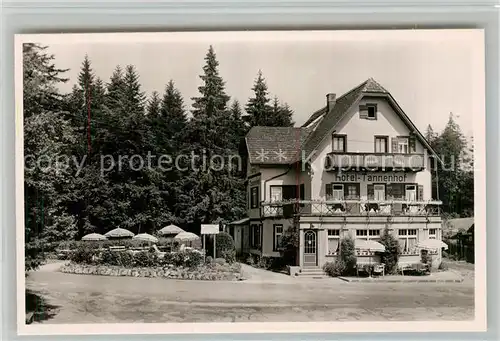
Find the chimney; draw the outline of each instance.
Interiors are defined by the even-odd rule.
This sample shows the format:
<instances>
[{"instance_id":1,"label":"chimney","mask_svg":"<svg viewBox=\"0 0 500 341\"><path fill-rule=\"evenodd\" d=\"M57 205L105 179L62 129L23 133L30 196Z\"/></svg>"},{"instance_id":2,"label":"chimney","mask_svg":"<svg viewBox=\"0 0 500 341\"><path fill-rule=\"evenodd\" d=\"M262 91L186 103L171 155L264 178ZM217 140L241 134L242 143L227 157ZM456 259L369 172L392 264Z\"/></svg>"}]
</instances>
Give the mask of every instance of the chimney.
<instances>
[{"instance_id":1,"label":"chimney","mask_svg":"<svg viewBox=\"0 0 500 341\"><path fill-rule=\"evenodd\" d=\"M329 110L334 107L336 100L336 94L334 93L330 93L326 95L327 101L327 106L326 104L327 112L331 111Z\"/></svg>"}]
</instances>

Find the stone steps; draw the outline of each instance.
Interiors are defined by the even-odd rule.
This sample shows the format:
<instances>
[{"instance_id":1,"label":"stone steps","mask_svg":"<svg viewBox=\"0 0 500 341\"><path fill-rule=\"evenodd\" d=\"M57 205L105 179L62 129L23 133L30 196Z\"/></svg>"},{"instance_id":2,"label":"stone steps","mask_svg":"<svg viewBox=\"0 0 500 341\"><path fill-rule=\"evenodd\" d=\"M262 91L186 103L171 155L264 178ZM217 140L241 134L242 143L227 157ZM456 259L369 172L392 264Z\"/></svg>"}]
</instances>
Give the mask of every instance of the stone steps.
<instances>
[{"instance_id":1,"label":"stone steps","mask_svg":"<svg viewBox=\"0 0 500 341\"><path fill-rule=\"evenodd\" d=\"M315 267L313 268L303 268L297 273L296 277L303 278L317 278L319 279L328 277L324 271L320 268L319 267Z\"/></svg>"}]
</instances>

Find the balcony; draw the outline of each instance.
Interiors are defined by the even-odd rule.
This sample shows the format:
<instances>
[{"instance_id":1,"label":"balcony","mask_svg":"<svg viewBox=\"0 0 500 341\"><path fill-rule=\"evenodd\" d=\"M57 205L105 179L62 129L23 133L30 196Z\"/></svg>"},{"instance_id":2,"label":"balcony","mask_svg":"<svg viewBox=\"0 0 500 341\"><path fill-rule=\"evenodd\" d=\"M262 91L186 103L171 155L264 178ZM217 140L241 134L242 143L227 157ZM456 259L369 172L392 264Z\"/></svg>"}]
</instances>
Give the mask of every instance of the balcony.
<instances>
[{"instance_id":1,"label":"balcony","mask_svg":"<svg viewBox=\"0 0 500 341\"><path fill-rule=\"evenodd\" d=\"M387 153L355 153L333 152L326 155L324 167L326 171L331 171L340 169L345 170L349 170L392 171L396 170L407 171L419 171L423 170L425 165L424 160L424 154L409 154Z\"/></svg>"},{"instance_id":2,"label":"balcony","mask_svg":"<svg viewBox=\"0 0 500 341\"><path fill-rule=\"evenodd\" d=\"M427 217L431 216L436 217L440 216L440 209L441 201L407 201L403 199L379 200L365 200L361 199L347 200L329 200L325 201L303 200L292 199L294 200L275 202L261 202L261 217L276 217L291 218L295 216L355 216L421 216Z\"/></svg>"}]
</instances>

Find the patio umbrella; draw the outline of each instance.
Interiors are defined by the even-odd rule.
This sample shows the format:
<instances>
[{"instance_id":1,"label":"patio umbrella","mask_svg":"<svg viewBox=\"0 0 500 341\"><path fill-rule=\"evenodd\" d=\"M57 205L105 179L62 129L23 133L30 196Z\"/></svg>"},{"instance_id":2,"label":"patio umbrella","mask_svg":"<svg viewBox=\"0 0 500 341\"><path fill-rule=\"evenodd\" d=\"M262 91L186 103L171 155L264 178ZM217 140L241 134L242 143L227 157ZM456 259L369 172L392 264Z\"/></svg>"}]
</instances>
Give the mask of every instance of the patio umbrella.
<instances>
[{"instance_id":1,"label":"patio umbrella","mask_svg":"<svg viewBox=\"0 0 500 341\"><path fill-rule=\"evenodd\" d=\"M372 240L364 240L356 239L355 242L355 248L358 249L372 251L384 252L385 250L385 246L380 243L377 242ZM369 258L369 265L370 269L369 273L369 277L371 277L371 255Z\"/></svg>"},{"instance_id":2,"label":"patio umbrella","mask_svg":"<svg viewBox=\"0 0 500 341\"><path fill-rule=\"evenodd\" d=\"M358 249L371 251L375 251L384 252L385 250L385 246L378 242L371 240L364 240L356 239L355 242L355 248Z\"/></svg>"},{"instance_id":3,"label":"patio umbrella","mask_svg":"<svg viewBox=\"0 0 500 341\"><path fill-rule=\"evenodd\" d=\"M417 243L417 247L424 249L439 249L443 248L446 250L448 249L448 245L440 240L434 239L427 239Z\"/></svg>"},{"instance_id":4,"label":"patio umbrella","mask_svg":"<svg viewBox=\"0 0 500 341\"><path fill-rule=\"evenodd\" d=\"M159 234L162 235L176 235L182 232L186 232L184 230L179 227L175 225L172 224L165 227L158 231Z\"/></svg>"},{"instance_id":5,"label":"patio umbrella","mask_svg":"<svg viewBox=\"0 0 500 341\"><path fill-rule=\"evenodd\" d=\"M186 241L190 242L190 246L191 244L191 242L195 240L198 240L200 237L193 233L189 232L182 232L178 234L173 238L176 240L182 241L186 242Z\"/></svg>"},{"instance_id":6,"label":"patio umbrella","mask_svg":"<svg viewBox=\"0 0 500 341\"><path fill-rule=\"evenodd\" d=\"M143 233L134 236L133 239L150 242L153 243L157 243L158 241L159 240L155 237L147 233Z\"/></svg>"},{"instance_id":7,"label":"patio umbrella","mask_svg":"<svg viewBox=\"0 0 500 341\"><path fill-rule=\"evenodd\" d=\"M82 241L100 241L108 239L104 235L96 233L90 233L92 234L88 234L83 237L82 236Z\"/></svg>"},{"instance_id":8,"label":"patio umbrella","mask_svg":"<svg viewBox=\"0 0 500 341\"><path fill-rule=\"evenodd\" d=\"M130 231L122 228L116 228L106 233L105 236L109 238L118 238L133 237L134 235L135 234Z\"/></svg>"}]
</instances>

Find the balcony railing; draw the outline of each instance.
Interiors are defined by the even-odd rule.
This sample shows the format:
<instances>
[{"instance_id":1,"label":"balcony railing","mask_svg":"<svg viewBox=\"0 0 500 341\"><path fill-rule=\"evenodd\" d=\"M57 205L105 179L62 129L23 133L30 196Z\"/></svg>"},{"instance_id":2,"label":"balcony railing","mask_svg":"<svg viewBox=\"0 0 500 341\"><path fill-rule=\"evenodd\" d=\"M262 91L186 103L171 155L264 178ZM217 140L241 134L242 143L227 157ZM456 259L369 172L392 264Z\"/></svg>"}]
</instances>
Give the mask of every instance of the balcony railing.
<instances>
[{"instance_id":1,"label":"balcony railing","mask_svg":"<svg viewBox=\"0 0 500 341\"><path fill-rule=\"evenodd\" d=\"M396 169L418 171L424 169L424 154L409 154L387 153L351 153L334 152L327 154L325 160L325 171L342 169L347 170L398 170Z\"/></svg>"},{"instance_id":2,"label":"balcony railing","mask_svg":"<svg viewBox=\"0 0 500 341\"><path fill-rule=\"evenodd\" d=\"M428 201L407 201L403 199L381 200L331 200L321 201L292 199L290 200L275 202L261 202L261 217L282 217L287 218L295 215L316 216L420 216L440 216L440 211L441 201L432 200Z\"/></svg>"}]
</instances>

